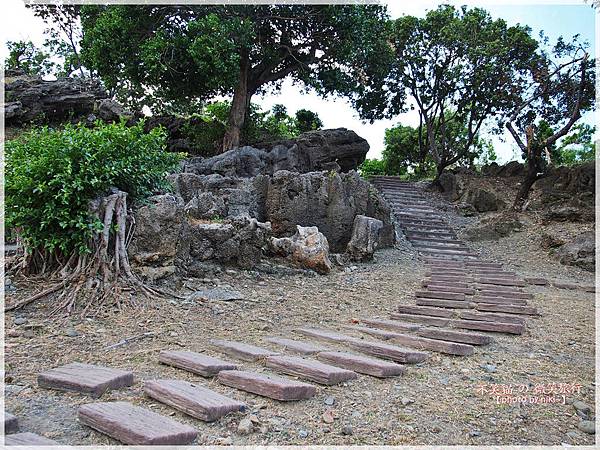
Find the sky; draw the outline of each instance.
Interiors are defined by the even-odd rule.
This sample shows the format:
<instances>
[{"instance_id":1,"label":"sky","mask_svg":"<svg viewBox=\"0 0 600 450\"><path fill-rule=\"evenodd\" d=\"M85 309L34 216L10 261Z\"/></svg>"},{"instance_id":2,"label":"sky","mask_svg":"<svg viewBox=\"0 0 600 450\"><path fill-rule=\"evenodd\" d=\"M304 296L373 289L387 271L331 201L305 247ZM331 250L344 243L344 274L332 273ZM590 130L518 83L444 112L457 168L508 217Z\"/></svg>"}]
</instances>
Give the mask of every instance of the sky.
<instances>
[{"instance_id":1,"label":"sky","mask_svg":"<svg viewBox=\"0 0 600 450\"><path fill-rule=\"evenodd\" d=\"M488 10L493 18L504 18L510 26L516 24L529 25L535 38L542 29L552 42L562 35L566 39L578 34L591 45L591 53L595 56L595 11L581 0L544 1L528 0L482 0L474 1L468 0L439 2L426 0L389 0L388 7L391 17L395 18L405 15L424 16L428 10L433 9L440 3L451 3L459 6L465 4L482 7ZM301 86L295 85L287 79L277 94L253 98L253 102L262 106L266 110L279 103L285 105L291 114L300 109L309 109L318 113L326 128L344 127L353 130L368 141L370 145L369 158L377 158L381 156L385 129L400 123L414 126L418 125L418 115L414 112L406 113L392 119L379 120L372 124L362 122L347 101L337 98L322 98L313 93L305 93ZM4 59L7 54L5 42L11 40L30 40L38 45L42 45L44 24L24 7L22 0L1 0L0 29L0 59ZM505 162L520 157L520 152L507 134L499 138L492 138L499 162ZM591 124L595 123L593 112L588 114L582 119Z\"/></svg>"}]
</instances>

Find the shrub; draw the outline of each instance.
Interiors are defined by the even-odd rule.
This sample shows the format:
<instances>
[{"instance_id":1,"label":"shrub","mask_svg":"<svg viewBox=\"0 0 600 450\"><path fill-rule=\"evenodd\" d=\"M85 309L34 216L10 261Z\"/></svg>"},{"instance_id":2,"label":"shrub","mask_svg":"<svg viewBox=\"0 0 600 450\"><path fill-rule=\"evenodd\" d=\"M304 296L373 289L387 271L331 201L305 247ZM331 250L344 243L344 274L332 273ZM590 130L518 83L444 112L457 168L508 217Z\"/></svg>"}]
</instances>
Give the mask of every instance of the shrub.
<instances>
[{"instance_id":1,"label":"shrub","mask_svg":"<svg viewBox=\"0 0 600 450\"><path fill-rule=\"evenodd\" d=\"M362 177L367 179L373 176L382 175L386 175L385 164L384 160L372 159L366 159L359 168L360 173Z\"/></svg>"},{"instance_id":2,"label":"shrub","mask_svg":"<svg viewBox=\"0 0 600 450\"><path fill-rule=\"evenodd\" d=\"M133 200L141 199L170 187L165 175L177 167L181 154L165 152L166 134L159 127L145 134L142 121L133 127L127 127L124 122L106 125L99 122L92 129L81 125L67 125L62 129L36 128L6 143L6 226L17 230L28 250L38 249L65 255L75 252L82 254L90 252L89 243L94 234L102 229L102 223L90 213L90 202L114 188L127 192Z\"/></svg>"}]
</instances>

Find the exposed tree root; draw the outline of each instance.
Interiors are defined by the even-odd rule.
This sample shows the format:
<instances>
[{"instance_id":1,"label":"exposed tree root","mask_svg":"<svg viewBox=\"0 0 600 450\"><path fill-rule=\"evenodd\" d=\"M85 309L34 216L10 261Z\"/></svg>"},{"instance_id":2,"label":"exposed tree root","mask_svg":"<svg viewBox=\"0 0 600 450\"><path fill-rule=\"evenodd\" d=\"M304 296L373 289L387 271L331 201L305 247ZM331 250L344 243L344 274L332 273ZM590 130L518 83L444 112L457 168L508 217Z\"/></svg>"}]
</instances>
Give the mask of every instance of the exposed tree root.
<instances>
[{"instance_id":1,"label":"exposed tree root","mask_svg":"<svg viewBox=\"0 0 600 450\"><path fill-rule=\"evenodd\" d=\"M65 312L69 314L80 308L82 315L94 314L107 307L141 306L146 302L140 300L173 295L161 290L147 286L133 273L126 250L133 234L132 227L127 228L127 193L118 190L96 202L92 207L92 212L103 224L103 229L94 239L90 246L93 252L83 255L72 255L67 259L62 255L39 251L23 256L14 269L22 273L36 273L43 276L47 280L56 280L51 286L15 304L6 306L5 311L15 310L36 301L57 293L55 307L50 315Z\"/></svg>"}]
</instances>

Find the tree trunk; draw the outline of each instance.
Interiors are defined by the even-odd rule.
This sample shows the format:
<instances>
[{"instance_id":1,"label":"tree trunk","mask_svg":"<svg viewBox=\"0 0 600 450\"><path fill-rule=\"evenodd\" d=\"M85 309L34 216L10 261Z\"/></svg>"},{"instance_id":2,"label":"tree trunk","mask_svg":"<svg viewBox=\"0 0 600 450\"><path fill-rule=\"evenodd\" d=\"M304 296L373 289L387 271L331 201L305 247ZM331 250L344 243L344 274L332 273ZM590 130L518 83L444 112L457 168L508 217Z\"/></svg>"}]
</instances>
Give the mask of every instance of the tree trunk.
<instances>
[{"instance_id":1,"label":"tree trunk","mask_svg":"<svg viewBox=\"0 0 600 450\"><path fill-rule=\"evenodd\" d=\"M513 208L515 211L522 212L523 206L529 195L529 193L533 185L539 178L536 172L532 173L528 171L524 179L520 188L513 204Z\"/></svg>"},{"instance_id":2,"label":"tree trunk","mask_svg":"<svg viewBox=\"0 0 600 450\"><path fill-rule=\"evenodd\" d=\"M541 148L537 142L535 142L535 127L530 125L526 128L527 156L527 170L523 181L513 204L513 209L520 212L523 208L523 206L529 195L532 185L540 178L541 168Z\"/></svg>"},{"instance_id":3,"label":"tree trunk","mask_svg":"<svg viewBox=\"0 0 600 450\"><path fill-rule=\"evenodd\" d=\"M250 103L251 93L249 89L249 76L250 62L247 52L243 52L240 59L240 71L239 80L234 92L231 109L229 115L227 126L223 140L222 151L225 152L240 145L240 139L241 131L245 121L248 108Z\"/></svg>"}]
</instances>

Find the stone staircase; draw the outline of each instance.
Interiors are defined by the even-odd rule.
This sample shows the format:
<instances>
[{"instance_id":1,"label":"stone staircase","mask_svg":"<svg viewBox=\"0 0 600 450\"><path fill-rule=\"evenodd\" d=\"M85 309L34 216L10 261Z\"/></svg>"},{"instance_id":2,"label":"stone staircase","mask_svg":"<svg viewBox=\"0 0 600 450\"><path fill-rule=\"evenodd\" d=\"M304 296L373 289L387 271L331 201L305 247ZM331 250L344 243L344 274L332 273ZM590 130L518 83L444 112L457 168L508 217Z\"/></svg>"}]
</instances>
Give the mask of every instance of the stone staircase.
<instances>
[{"instance_id":1,"label":"stone staircase","mask_svg":"<svg viewBox=\"0 0 600 450\"><path fill-rule=\"evenodd\" d=\"M493 333L520 335L526 330L526 320L538 314L536 308L527 304L534 296L523 289L528 283L496 262L483 260L460 239L436 210L429 205L418 184L403 182L393 177L377 177L371 181L384 195L391 206L402 231L420 254L428 271L420 290L414 293L414 305L399 305L389 318L361 318L356 325L339 325L349 333L309 326L292 330L284 336L264 336L264 347L215 338L209 341L213 349L231 359L226 360L200 353L164 349L157 361L242 391L284 402L299 401L313 397L317 391L339 383L352 390L352 380L364 375L383 379L403 375L410 365L426 364L430 352L466 357L493 341ZM80 406L78 413L80 422L125 444L140 445L161 444L165 445L190 444L197 438L198 429L126 402L92 402ZM170 379L146 381L143 386L144 394L201 421L215 421L227 414L246 410L243 402L217 393L197 382ZM134 385L134 373L112 368L74 363L39 373L38 383L41 387L77 392L97 398L110 389ZM30 432L18 433L17 419L7 414L5 422L6 445L33 445L54 442ZM540 282L532 278L531 285Z\"/></svg>"}]
</instances>

